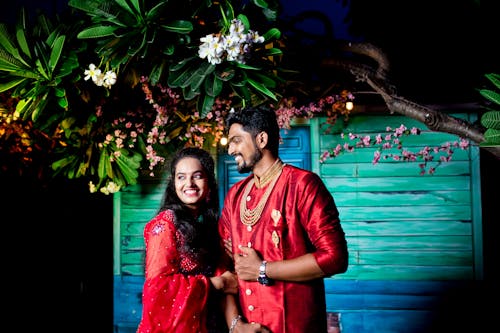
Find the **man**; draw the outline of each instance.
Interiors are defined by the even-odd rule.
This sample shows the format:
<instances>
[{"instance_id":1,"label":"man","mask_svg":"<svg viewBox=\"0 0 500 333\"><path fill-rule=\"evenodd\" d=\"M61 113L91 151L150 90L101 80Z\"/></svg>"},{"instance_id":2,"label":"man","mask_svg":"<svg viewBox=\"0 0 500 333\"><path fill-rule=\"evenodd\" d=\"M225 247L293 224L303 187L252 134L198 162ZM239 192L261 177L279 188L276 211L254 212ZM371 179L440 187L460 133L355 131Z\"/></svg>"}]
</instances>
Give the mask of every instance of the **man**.
<instances>
[{"instance_id":1,"label":"man","mask_svg":"<svg viewBox=\"0 0 500 333\"><path fill-rule=\"evenodd\" d=\"M227 322L231 333L251 332L292 333L327 333L325 292L323 278L345 272L348 265L348 253L345 235L340 223L338 211L333 198L317 174L281 162L278 154L280 138L279 129L275 113L270 109L260 108L247 108L229 115L227 120L228 132L228 153L234 157L240 173L253 172L247 177L233 185L227 193L219 223L219 231L229 254L233 257L234 267L239 279L239 289L238 300L232 295L227 295L225 313Z\"/></svg>"}]
</instances>

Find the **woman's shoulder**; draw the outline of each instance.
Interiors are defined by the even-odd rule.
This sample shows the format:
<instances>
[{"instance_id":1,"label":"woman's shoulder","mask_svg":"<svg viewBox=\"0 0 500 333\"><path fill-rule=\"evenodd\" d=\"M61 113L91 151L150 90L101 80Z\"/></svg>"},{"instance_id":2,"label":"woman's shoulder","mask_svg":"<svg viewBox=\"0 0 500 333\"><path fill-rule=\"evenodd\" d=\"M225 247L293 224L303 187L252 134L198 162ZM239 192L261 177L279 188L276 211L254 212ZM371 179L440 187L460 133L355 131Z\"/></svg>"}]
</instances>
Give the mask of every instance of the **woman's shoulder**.
<instances>
[{"instance_id":1,"label":"woman's shoulder","mask_svg":"<svg viewBox=\"0 0 500 333\"><path fill-rule=\"evenodd\" d=\"M174 216L174 212L171 210L165 210L161 211L155 216L145 225L144 231L145 233L154 232L152 233L157 234L160 232L170 228L173 226Z\"/></svg>"}]
</instances>

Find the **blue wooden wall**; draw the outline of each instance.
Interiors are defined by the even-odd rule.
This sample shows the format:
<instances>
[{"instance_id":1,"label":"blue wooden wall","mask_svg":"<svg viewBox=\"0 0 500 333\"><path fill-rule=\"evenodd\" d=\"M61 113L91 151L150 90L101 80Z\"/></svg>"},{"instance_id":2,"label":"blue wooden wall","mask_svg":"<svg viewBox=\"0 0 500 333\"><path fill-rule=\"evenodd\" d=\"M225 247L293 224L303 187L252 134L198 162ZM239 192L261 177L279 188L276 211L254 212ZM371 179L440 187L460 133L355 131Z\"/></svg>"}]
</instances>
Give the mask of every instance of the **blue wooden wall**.
<instances>
[{"instance_id":1,"label":"blue wooden wall","mask_svg":"<svg viewBox=\"0 0 500 333\"><path fill-rule=\"evenodd\" d=\"M438 332L443 327L450 328L456 323L455 331L468 326L457 319L454 310L461 311L466 303L481 295L476 284L483 279L480 180L478 147L472 147L466 151L457 150L452 160L439 166L434 175L419 175L418 162L395 162L382 159L378 165L372 165L374 148L363 148L320 163L319 156L326 148L335 146L340 139L339 131L373 135L385 132L386 126L397 127L402 124L423 129L422 135L403 138L403 144L410 149L457 140L453 135L428 131L422 124L401 116L354 116L347 124L338 123L329 135L325 131L325 120L320 118L311 119L308 127L296 127L301 131L307 131L310 139L302 152L294 146L292 139L288 149L291 157L300 160L300 153L305 156L306 166L320 175L335 198L346 234L350 253L350 264L347 272L325 280L328 311L339 313L342 332L357 333L380 331L385 333ZM133 332L140 318L140 298L143 280L143 249L142 227L157 211L163 190L159 182L149 182L115 195L115 260L114 319L116 331ZM230 158L221 154L217 157L222 199L226 189L242 175L237 174ZM465 118L473 117L466 114L457 114Z\"/></svg>"}]
</instances>

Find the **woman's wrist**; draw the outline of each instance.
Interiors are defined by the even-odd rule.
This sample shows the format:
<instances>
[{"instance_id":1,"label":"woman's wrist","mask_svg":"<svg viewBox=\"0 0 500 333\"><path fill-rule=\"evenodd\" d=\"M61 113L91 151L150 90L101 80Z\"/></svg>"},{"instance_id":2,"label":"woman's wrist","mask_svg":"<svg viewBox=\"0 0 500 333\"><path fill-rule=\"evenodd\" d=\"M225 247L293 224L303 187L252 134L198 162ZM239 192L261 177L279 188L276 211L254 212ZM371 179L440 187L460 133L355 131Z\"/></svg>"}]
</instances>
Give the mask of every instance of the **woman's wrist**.
<instances>
[{"instance_id":1,"label":"woman's wrist","mask_svg":"<svg viewBox=\"0 0 500 333\"><path fill-rule=\"evenodd\" d=\"M238 315L232 319L231 324L229 328L229 333L233 333L233 332L236 327L236 326L241 319L243 317L240 315Z\"/></svg>"}]
</instances>

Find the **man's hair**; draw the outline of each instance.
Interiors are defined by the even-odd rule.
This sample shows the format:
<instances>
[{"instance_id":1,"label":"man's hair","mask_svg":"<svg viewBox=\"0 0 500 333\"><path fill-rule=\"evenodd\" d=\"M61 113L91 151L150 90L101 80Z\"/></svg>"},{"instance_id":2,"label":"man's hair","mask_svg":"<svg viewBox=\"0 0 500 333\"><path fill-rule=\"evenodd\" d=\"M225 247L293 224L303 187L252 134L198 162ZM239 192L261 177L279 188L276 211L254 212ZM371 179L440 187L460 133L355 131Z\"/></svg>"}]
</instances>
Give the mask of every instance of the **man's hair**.
<instances>
[{"instance_id":1,"label":"man's hair","mask_svg":"<svg viewBox=\"0 0 500 333\"><path fill-rule=\"evenodd\" d=\"M257 107L247 107L240 110L229 113L229 114L226 120L226 124L228 131L232 124L238 124L242 125L243 130L250 133L255 138L260 132L266 132L268 136L268 142L266 148L271 152L273 156L277 157L279 148L280 138L280 131L275 112L271 109L263 106Z\"/></svg>"}]
</instances>

